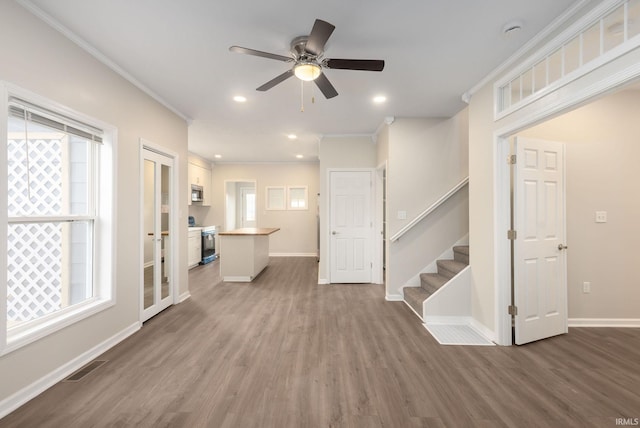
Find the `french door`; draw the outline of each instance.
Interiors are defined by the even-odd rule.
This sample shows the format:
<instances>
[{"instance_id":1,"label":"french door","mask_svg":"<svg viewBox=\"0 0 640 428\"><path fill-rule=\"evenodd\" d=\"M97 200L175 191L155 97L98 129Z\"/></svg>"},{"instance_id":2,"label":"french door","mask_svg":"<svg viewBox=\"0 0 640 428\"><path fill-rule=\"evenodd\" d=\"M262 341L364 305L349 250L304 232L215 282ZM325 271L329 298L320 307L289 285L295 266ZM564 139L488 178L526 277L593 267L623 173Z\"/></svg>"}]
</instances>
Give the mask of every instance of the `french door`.
<instances>
[{"instance_id":1,"label":"french door","mask_svg":"<svg viewBox=\"0 0 640 428\"><path fill-rule=\"evenodd\" d=\"M173 271L172 236L175 236L172 226L173 170L173 159L169 157L143 147L142 166L143 207L142 212L143 268L141 290L141 320L144 322L169 306L174 303Z\"/></svg>"}]
</instances>

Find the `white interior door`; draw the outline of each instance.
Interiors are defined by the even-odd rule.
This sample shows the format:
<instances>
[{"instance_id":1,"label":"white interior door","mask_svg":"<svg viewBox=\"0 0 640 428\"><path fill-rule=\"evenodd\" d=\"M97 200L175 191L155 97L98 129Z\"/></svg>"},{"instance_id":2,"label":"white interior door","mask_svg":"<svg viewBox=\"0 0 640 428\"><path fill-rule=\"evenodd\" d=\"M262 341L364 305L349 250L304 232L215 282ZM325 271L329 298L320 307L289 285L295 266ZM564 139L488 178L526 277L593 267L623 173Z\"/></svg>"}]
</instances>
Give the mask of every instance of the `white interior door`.
<instances>
[{"instance_id":1,"label":"white interior door","mask_svg":"<svg viewBox=\"0 0 640 428\"><path fill-rule=\"evenodd\" d=\"M331 252L330 263L331 283L370 283L372 278L372 233L373 227L371 215L372 209L371 199L372 195L372 173L368 171L330 171L330 248Z\"/></svg>"},{"instance_id":2,"label":"white interior door","mask_svg":"<svg viewBox=\"0 0 640 428\"><path fill-rule=\"evenodd\" d=\"M173 159L143 148L142 170L143 180L143 208L142 212L143 250L143 269L141 289L141 320L145 321L171 305L174 299L174 292L172 284L172 217Z\"/></svg>"},{"instance_id":3,"label":"white interior door","mask_svg":"<svg viewBox=\"0 0 640 428\"><path fill-rule=\"evenodd\" d=\"M567 332L566 236L565 213L565 176L564 143L519 138L514 142L517 158L514 176L514 226L517 236L514 242L514 299L517 311L515 318L515 344L522 344Z\"/></svg>"}]
</instances>

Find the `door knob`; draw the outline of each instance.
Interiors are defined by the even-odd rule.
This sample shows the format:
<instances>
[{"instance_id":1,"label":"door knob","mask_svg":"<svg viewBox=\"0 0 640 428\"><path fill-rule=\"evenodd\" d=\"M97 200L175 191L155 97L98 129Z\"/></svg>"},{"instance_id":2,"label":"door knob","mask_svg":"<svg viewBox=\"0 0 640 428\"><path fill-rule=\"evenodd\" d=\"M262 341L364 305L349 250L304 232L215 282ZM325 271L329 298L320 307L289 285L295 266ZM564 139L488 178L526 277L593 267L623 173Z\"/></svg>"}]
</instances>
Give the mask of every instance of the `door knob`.
<instances>
[{"instance_id":1,"label":"door knob","mask_svg":"<svg viewBox=\"0 0 640 428\"><path fill-rule=\"evenodd\" d=\"M332 235L337 235L338 233L339 232L333 231L332 230Z\"/></svg>"},{"instance_id":2,"label":"door knob","mask_svg":"<svg viewBox=\"0 0 640 428\"><path fill-rule=\"evenodd\" d=\"M558 250L564 250L568 248L568 246L562 244L558 244Z\"/></svg>"}]
</instances>

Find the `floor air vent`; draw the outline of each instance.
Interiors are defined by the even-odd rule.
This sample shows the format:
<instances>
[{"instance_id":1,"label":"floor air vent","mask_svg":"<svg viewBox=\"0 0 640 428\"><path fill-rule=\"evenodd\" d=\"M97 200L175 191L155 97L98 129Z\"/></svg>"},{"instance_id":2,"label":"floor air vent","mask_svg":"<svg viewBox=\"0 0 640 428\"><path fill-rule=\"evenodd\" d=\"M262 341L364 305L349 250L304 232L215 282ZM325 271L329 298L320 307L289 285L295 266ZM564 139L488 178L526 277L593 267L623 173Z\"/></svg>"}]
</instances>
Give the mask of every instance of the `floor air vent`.
<instances>
[{"instance_id":1,"label":"floor air vent","mask_svg":"<svg viewBox=\"0 0 640 428\"><path fill-rule=\"evenodd\" d=\"M72 374L63 381L66 382L77 382L81 380L90 373L100 367L108 361L106 360L95 360L86 365Z\"/></svg>"}]
</instances>

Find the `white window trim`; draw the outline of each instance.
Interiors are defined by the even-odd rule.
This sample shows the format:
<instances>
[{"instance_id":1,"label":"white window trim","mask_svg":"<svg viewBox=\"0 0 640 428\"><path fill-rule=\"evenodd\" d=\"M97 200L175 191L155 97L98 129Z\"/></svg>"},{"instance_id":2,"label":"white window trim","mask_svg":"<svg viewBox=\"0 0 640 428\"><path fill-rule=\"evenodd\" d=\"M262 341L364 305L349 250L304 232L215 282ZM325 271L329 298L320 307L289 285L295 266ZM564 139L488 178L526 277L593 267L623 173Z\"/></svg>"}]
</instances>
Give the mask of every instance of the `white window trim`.
<instances>
[{"instance_id":1,"label":"white window trim","mask_svg":"<svg viewBox=\"0 0 640 428\"><path fill-rule=\"evenodd\" d=\"M0 288L0 356L9 353L100 312L116 304L115 284L116 272L116 238L117 234L115 188L116 190L117 129L113 126L64 106L26 90L6 82L0 80L0 133L3 143L0 152L0 188L7 189L8 184L6 170L7 161L8 111L8 100L11 95L61 114L92 125L104 131L103 144L99 146L96 164L96 176L100 183L96 209L96 218L100 220L95 222L93 250L94 297L86 301L58 311L26 326L22 329L15 329L15 333L8 337L7 324L7 245L0 246L0 283L4 284ZM7 226L8 222L7 199L0 197L0 241L7 242Z\"/></svg>"},{"instance_id":2,"label":"white window trim","mask_svg":"<svg viewBox=\"0 0 640 428\"><path fill-rule=\"evenodd\" d=\"M265 189L266 200L265 203L265 210L287 210L287 205L286 207L287 201L286 190L285 186L266 186ZM282 198L282 205L277 205L273 202L271 196L276 192L281 192Z\"/></svg>"},{"instance_id":3,"label":"white window trim","mask_svg":"<svg viewBox=\"0 0 640 428\"><path fill-rule=\"evenodd\" d=\"M309 209L308 186L287 186L287 198L286 205L287 203L286 209L296 211L307 210ZM304 192L304 196L305 206L303 207L292 207L291 203L292 199L292 190L296 190L301 188Z\"/></svg>"}]
</instances>

